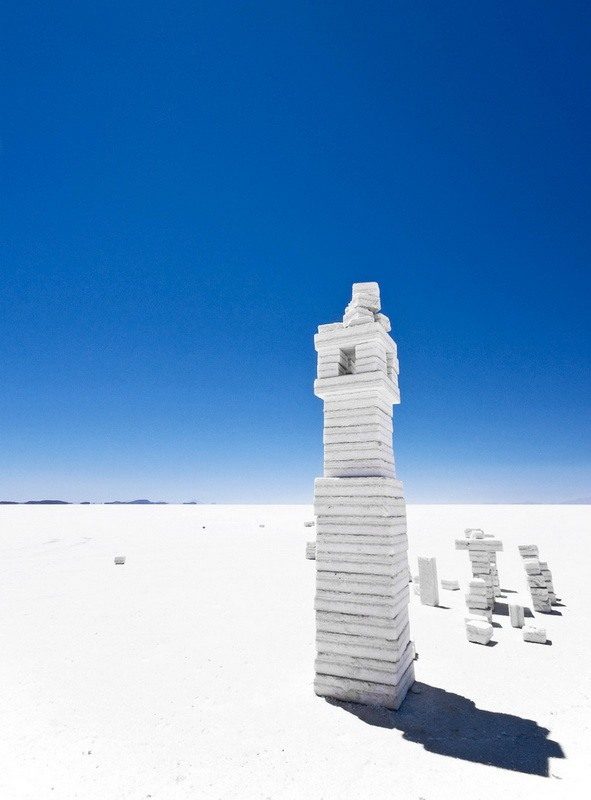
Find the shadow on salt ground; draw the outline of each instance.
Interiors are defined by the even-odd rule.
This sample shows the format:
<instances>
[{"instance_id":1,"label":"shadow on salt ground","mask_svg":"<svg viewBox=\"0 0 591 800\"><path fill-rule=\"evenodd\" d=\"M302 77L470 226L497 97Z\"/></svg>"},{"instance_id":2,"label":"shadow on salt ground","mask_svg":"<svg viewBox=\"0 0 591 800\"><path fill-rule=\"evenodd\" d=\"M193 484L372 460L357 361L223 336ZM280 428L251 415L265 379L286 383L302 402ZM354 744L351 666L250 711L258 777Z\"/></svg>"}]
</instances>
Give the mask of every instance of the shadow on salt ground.
<instances>
[{"instance_id":1,"label":"shadow on salt ground","mask_svg":"<svg viewBox=\"0 0 591 800\"><path fill-rule=\"evenodd\" d=\"M509 616L508 604L496 601L495 602L493 613L500 616ZM546 616L562 616L562 613L552 608L552 610L548 612L539 612ZM527 606L524 610L524 616L532 618L535 616Z\"/></svg>"},{"instance_id":2,"label":"shadow on salt ground","mask_svg":"<svg viewBox=\"0 0 591 800\"><path fill-rule=\"evenodd\" d=\"M549 758L565 758L561 745L547 738L550 730L541 727L534 721L507 714L478 709L474 702L465 697L419 682L414 685L421 690L419 694L409 693L399 711L327 699L328 703L356 716L369 725L401 731L404 739L421 744L430 752L514 771L548 777L549 771Z\"/></svg>"}]
</instances>

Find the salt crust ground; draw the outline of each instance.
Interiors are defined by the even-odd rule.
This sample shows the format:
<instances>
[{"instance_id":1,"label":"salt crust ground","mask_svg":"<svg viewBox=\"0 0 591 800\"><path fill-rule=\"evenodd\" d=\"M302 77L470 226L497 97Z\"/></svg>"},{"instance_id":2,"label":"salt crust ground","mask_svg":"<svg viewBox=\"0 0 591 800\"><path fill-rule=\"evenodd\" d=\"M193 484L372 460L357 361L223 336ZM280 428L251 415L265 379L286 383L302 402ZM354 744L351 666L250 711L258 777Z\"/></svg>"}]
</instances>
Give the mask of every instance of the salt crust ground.
<instances>
[{"instance_id":1,"label":"salt crust ground","mask_svg":"<svg viewBox=\"0 0 591 800\"><path fill-rule=\"evenodd\" d=\"M329 703L312 693L314 646L314 562L304 560L305 541L315 534L302 523L313 516L308 506L75 507L5 507L0 509L0 622L2 633L0 664L0 797L4 800L124 800L193 798L402 799L584 797L589 754L590 566L589 507L511 506L412 506L408 509L412 571L418 555L436 555L440 577L459 577L464 587L470 575L466 553L453 550L453 539L467 527L480 526L506 543L498 563L503 587L514 591L506 599L528 600L517 544L535 542L553 571L556 590L566 604L552 617L542 617L552 645L526 644L505 615L495 616L495 646L482 647L465 640L463 592L440 591L442 608L423 607L412 594L411 625L419 656L415 670L423 692L409 696L399 713ZM124 567L112 564L115 553L128 556Z\"/></svg>"}]
</instances>

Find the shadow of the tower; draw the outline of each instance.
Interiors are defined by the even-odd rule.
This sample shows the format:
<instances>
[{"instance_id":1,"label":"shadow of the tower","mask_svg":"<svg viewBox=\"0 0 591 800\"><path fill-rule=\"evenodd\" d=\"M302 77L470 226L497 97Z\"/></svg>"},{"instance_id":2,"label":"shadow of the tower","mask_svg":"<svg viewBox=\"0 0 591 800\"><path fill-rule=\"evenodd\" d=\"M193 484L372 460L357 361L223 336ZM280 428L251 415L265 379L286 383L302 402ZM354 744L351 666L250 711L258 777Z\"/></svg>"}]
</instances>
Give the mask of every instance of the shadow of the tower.
<instances>
[{"instance_id":1,"label":"shadow of the tower","mask_svg":"<svg viewBox=\"0 0 591 800\"><path fill-rule=\"evenodd\" d=\"M565 758L561 745L547 738L550 730L541 727L534 721L503 713L478 709L474 702L462 696L418 682L419 694L409 693L400 709L395 712L384 708L327 700L331 704L339 707L370 725L401 731L405 739L421 744L426 750L443 755L511 770L548 777L549 771L549 758Z\"/></svg>"}]
</instances>

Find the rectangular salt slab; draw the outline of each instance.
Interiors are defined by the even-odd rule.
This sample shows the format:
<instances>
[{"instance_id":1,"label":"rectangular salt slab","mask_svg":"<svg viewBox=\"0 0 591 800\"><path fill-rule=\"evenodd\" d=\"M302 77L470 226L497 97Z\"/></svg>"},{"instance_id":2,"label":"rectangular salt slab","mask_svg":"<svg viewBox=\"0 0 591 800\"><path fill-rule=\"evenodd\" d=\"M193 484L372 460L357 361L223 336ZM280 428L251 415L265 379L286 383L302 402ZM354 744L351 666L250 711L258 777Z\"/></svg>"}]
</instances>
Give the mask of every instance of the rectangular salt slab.
<instances>
[{"instance_id":1,"label":"rectangular salt slab","mask_svg":"<svg viewBox=\"0 0 591 800\"><path fill-rule=\"evenodd\" d=\"M458 550L481 551L503 551L503 543L497 539L455 539L455 548Z\"/></svg>"},{"instance_id":2,"label":"rectangular salt slab","mask_svg":"<svg viewBox=\"0 0 591 800\"><path fill-rule=\"evenodd\" d=\"M459 590L460 586L459 585L459 581L456 579L441 578L441 585L442 589L454 591Z\"/></svg>"},{"instance_id":3,"label":"rectangular salt slab","mask_svg":"<svg viewBox=\"0 0 591 800\"><path fill-rule=\"evenodd\" d=\"M540 569L539 560L531 558L533 559L526 560L524 563L525 570L528 575L537 575L541 574Z\"/></svg>"},{"instance_id":4,"label":"rectangular salt slab","mask_svg":"<svg viewBox=\"0 0 591 800\"><path fill-rule=\"evenodd\" d=\"M436 560L434 557L418 557L420 593L421 603L431 606L437 606L439 602Z\"/></svg>"},{"instance_id":5,"label":"rectangular salt slab","mask_svg":"<svg viewBox=\"0 0 591 800\"><path fill-rule=\"evenodd\" d=\"M534 545L522 545L518 547L519 552L522 557L533 557L537 558L539 554L538 546Z\"/></svg>"},{"instance_id":6,"label":"rectangular salt slab","mask_svg":"<svg viewBox=\"0 0 591 800\"><path fill-rule=\"evenodd\" d=\"M525 625L524 614L524 607L520 605L516 604L509 604L508 607L511 625L516 628L521 628Z\"/></svg>"},{"instance_id":7,"label":"rectangular salt slab","mask_svg":"<svg viewBox=\"0 0 591 800\"><path fill-rule=\"evenodd\" d=\"M470 642L486 645L492 637L493 633L493 629L491 624L487 622L467 618L465 624L467 637Z\"/></svg>"},{"instance_id":8,"label":"rectangular salt slab","mask_svg":"<svg viewBox=\"0 0 591 800\"><path fill-rule=\"evenodd\" d=\"M546 588L547 584L545 577L542 575L529 575L527 581L530 588Z\"/></svg>"},{"instance_id":9,"label":"rectangular salt slab","mask_svg":"<svg viewBox=\"0 0 591 800\"><path fill-rule=\"evenodd\" d=\"M125 564L125 561L126 557L124 556L115 556L114 561L115 564L117 565L121 565Z\"/></svg>"},{"instance_id":10,"label":"rectangular salt slab","mask_svg":"<svg viewBox=\"0 0 591 800\"><path fill-rule=\"evenodd\" d=\"M527 625L522 628L523 640L529 642L542 643L546 643L547 639L546 633L546 629L544 628L531 625Z\"/></svg>"},{"instance_id":11,"label":"rectangular salt slab","mask_svg":"<svg viewBox=\"0 0 591 800\"><path fill-rule=\"evenodd\" d=\"M490 601L483 597L466 595L466 602L469 608L480 608L485 609L492 605Z\"/></svg>"},{"instance_id":12,"label":"rectangular salt slab","mask_svg":"<svg viewBox=\"0 0 591 800\"><path fill-rule=\"evenodd\" d=\"M476 608L468 606L468 610L471 616L479 616L488 620L488 622L492 622L492 609L484 609Z\"/></svg>"}]
</instances>

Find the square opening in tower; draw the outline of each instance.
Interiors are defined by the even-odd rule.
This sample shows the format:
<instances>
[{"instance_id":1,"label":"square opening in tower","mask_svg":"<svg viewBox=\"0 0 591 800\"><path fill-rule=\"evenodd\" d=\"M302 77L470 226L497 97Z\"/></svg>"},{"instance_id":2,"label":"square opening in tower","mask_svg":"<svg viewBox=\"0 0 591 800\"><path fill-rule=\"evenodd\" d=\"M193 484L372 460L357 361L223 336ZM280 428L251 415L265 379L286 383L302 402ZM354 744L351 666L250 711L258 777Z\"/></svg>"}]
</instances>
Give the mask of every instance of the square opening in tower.
<instances>
[{"instance_id":1,"label":"square opening in tower","mask_svg":"<svg viewBox=\"0 0 591 800\"><path fill-rule=\"evenodd\" d=\"M340 375L354 374L355 370L355 348L340 349L339 369Z\"/></svg>"}]
</instances>

